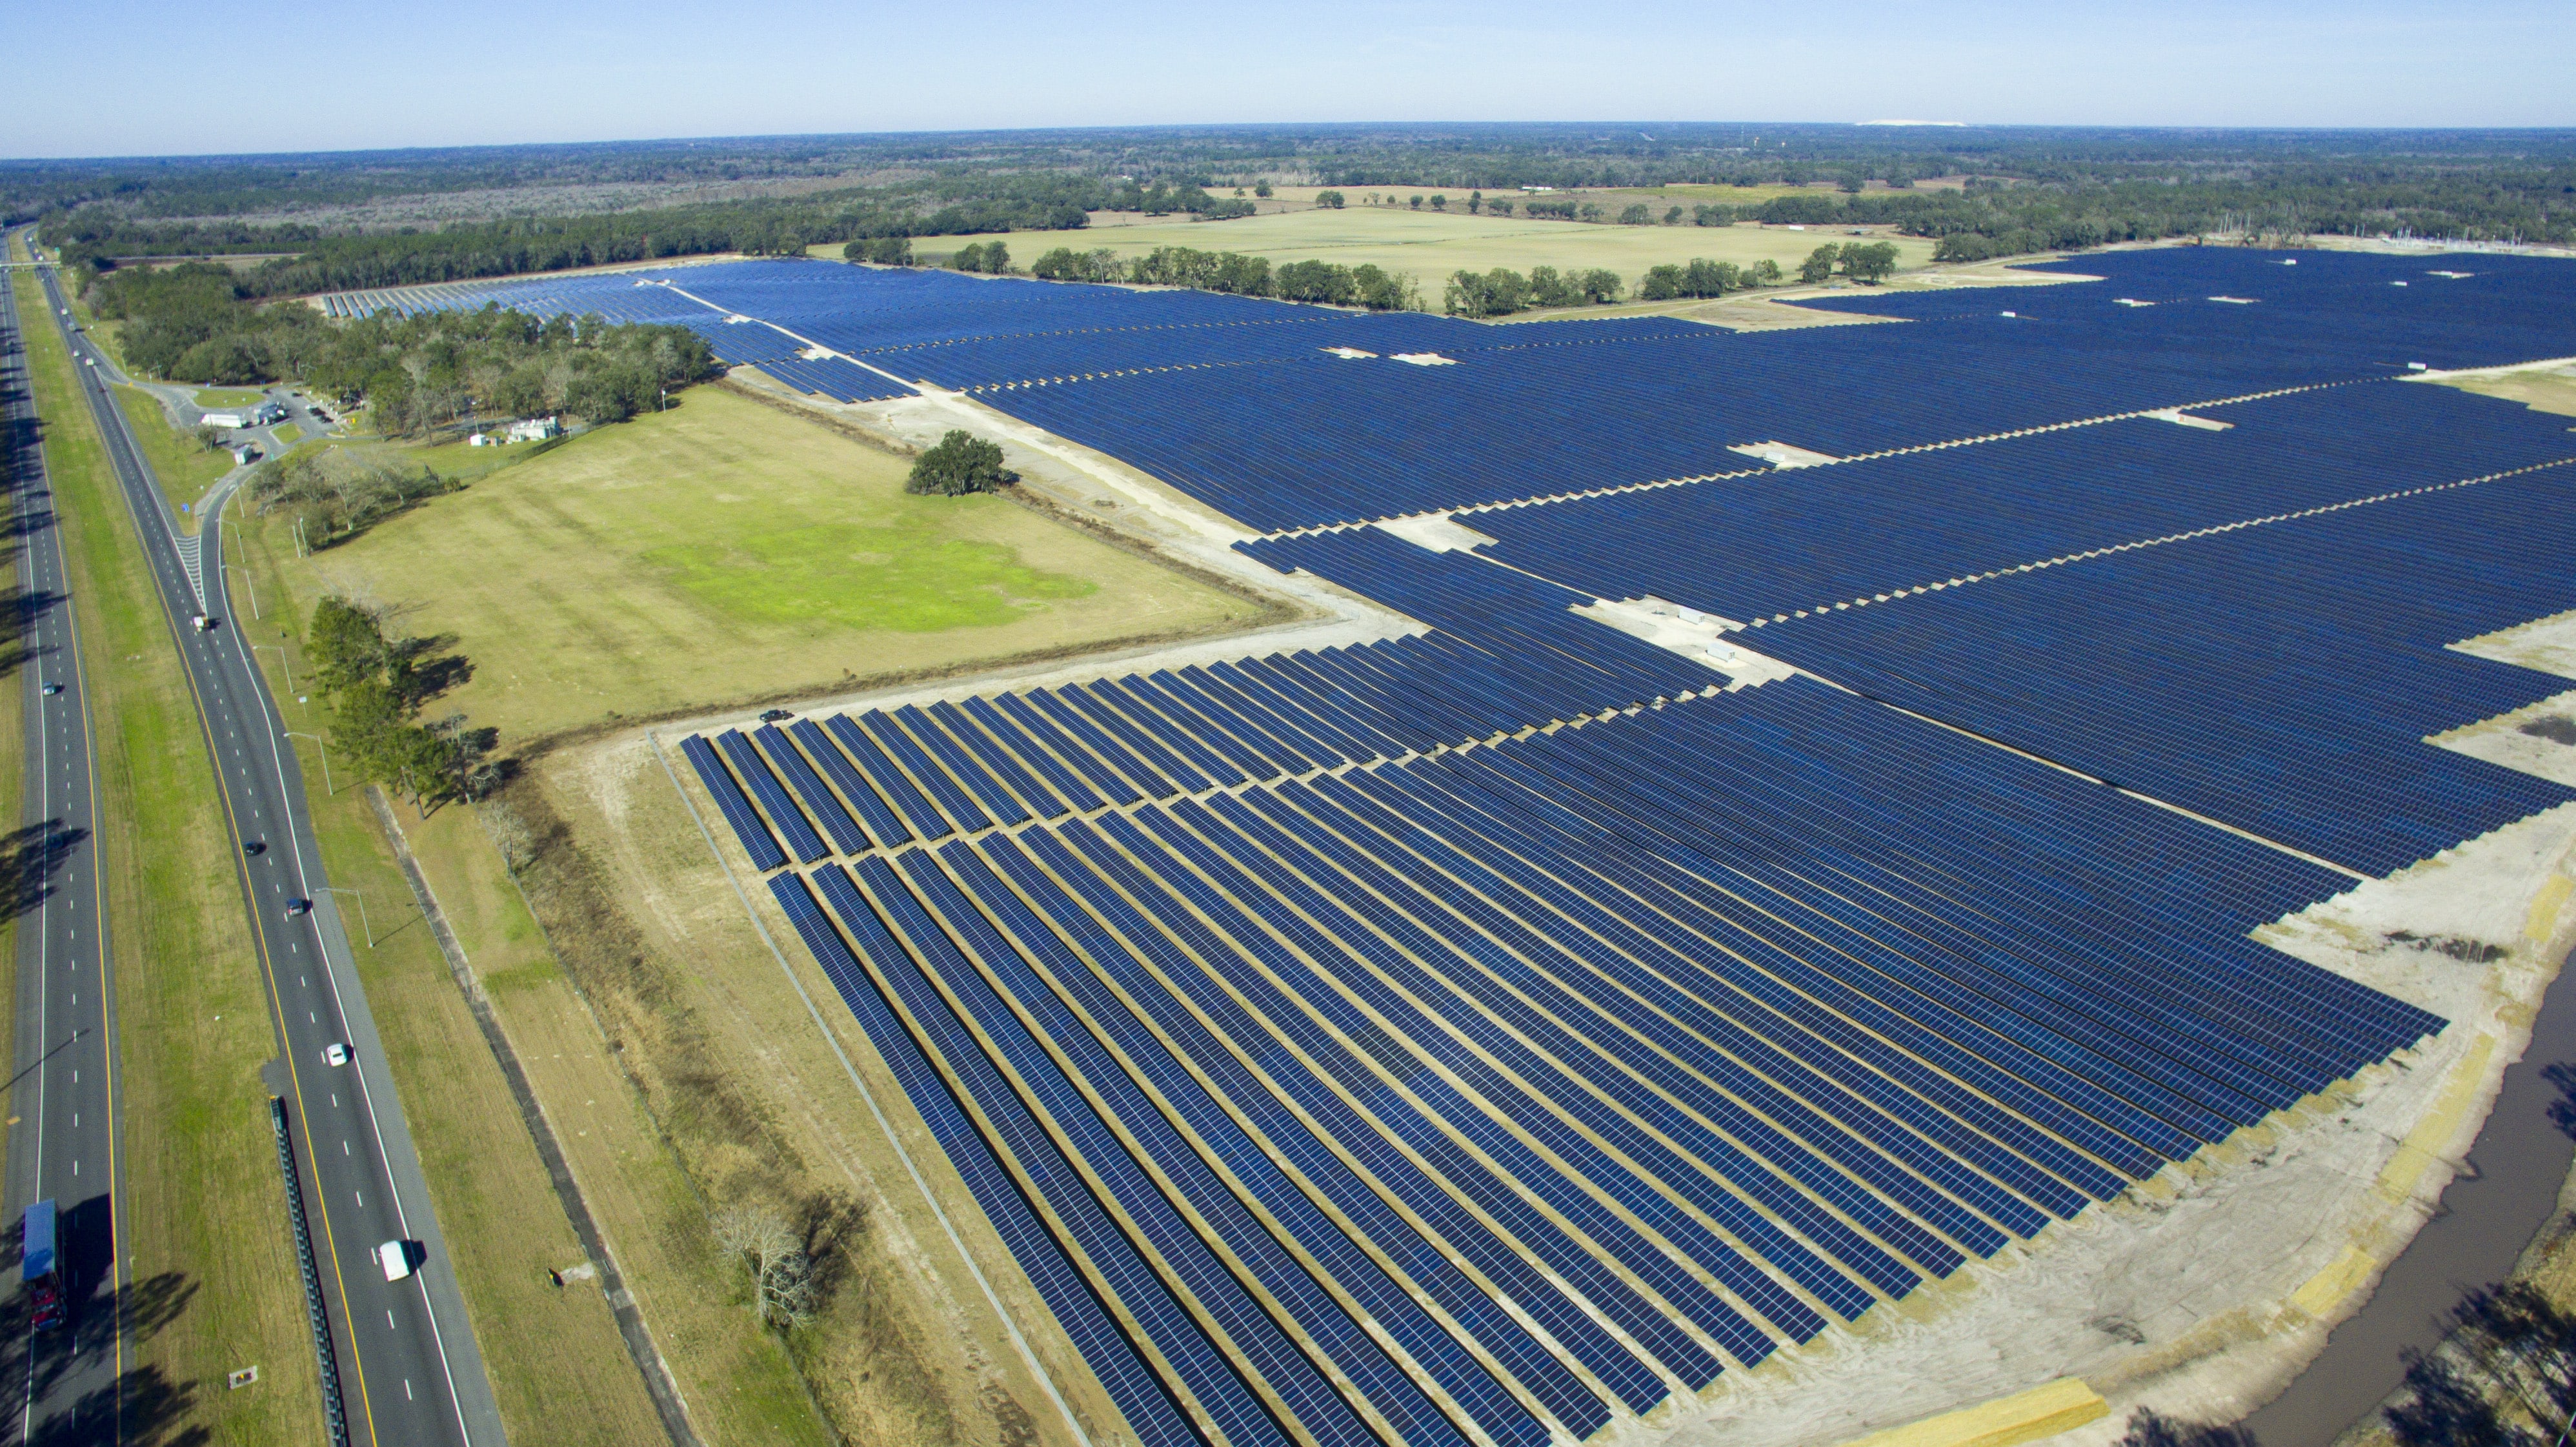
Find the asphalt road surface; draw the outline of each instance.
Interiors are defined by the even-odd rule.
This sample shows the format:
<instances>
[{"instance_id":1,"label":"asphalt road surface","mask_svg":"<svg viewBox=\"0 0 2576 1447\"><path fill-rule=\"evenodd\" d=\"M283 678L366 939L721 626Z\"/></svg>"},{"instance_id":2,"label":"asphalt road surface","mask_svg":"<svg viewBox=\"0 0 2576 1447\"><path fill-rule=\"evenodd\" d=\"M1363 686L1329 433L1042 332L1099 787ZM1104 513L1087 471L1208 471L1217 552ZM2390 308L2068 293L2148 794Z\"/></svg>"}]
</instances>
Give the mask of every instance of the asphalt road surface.
<instances>
[{"instance_id":1,"label":"asphalt road surface","mask_svg":"<svg viewBox=\"0 0 2576 1447\"><path fill-rule=\"evenodd\" d=\"M137 1308L116 1244L121 1214L112 1002L95 842L97 834L88 712L73 621L12 288L0 284L0 414L20 596L12 659L24 702L24 795L21 821L5 844L4 907L17 922L18 982L4 1220L6 1259L14 1266L26 1206L39 1198L57 1201L60 1271L72 1312L65 1328L34 1332L23 1291L12 1295L0 1317L0 1442L113 1442L121 1439L120 1379L129 1366L127 1323Z\"/></svg>"},{"instance_id":2,"label":"asphalt road surface","mask_svg":"<svg viewBox=\"0 0 2576 1447\"><path fill-rule=\"evenodd\" d=\"M318 715L285 722L253 662L252 645L222 598L220 500L212 500L202 539L202 599L183 564L170 513L106 385L114 364L70 327L56 275L41 278L140 536L215 760L281 1053L266 1077L287 1105L336 1353L351 1442L502 1447L504 1433L356 970L340 903L322 869L287 729L320 732ZM30 784L64 863L48 878L39 927L21 931L43 954L43 969L22 972L18 1069L43 1064L18 1085L20 1133L39 1122L43 1141L32 1162L75 1225L75 1261L95 1258L94 1280L76 1279L100 1325L34 1349L39 1369L58 1351L71 1361L30 1375L44 1398L35 1415L65 1414L123 1366L107 1296L140 1289L112 1279L111 1104L97 947L97 888L88 870L87 840L96 831L85 783L73 794L69 764L46 769L46 795ZM37 726L60 719L57 736L80 727L76 674L60 694L30 702L31 747ZM69 656L69 608L29 609L54 653L35 660L29 677ZM410 1241L416 1273L390 1282L378 1264L379 1245ZM61 592L59 561L48 562L28 586L40 602ZM44 748L87 769L85 749L49 736ZM20 1135L11 1137L9 1201L19 1207ZM367 902L391 924L410 901L397 896ZM72 1176L70 1161L86 1149L95 1188ZM26 1115L30 1081L46 1092L42 1115ZM129 1323L155 1304L138 1300L121 1317ZM333 1045L351 1053L347 1065L326 1063ZM55 1123L78 1111L82 1127ZM96 1103L77 1093L95 1084Z\"/></svg>"}]
</instances>

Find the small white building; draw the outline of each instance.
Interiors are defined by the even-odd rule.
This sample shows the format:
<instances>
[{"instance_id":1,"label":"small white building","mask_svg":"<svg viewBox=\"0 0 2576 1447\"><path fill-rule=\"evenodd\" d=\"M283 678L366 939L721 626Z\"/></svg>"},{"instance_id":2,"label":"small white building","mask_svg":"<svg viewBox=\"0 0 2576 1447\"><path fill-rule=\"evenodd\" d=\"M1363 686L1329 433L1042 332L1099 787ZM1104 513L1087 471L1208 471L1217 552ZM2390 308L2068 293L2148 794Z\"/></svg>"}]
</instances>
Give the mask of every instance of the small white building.
<instances>
[{"instance_id":1,"label":"small white building","mask_svg":"<svg viewBox=\"0 0 2576 1447\"><path fill-rule=\"evenodd\" d=\"M507 430L507 440L511 442L546 440L562 435L562 428L557 417L550 416L542 418L528 419L513 422Z\"/></svg>"}]
</instances>

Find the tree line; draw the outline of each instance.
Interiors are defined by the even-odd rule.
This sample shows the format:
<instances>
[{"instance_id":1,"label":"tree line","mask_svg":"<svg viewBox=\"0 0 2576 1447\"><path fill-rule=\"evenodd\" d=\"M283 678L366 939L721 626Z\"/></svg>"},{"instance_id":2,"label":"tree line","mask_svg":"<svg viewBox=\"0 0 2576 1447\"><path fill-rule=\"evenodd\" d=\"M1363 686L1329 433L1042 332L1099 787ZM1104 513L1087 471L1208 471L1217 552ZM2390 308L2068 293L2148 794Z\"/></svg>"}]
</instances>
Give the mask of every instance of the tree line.
<instances>
[{"instance_id":1,"label":"tree line","mask_svg":"<svg viewBox=\"0 0 2576 1447\"><path fill-rule=\"evenodd\" d=\"M296 379L348 405L367 403L383 431L405 436L472 415L536 416L566 411L596 424L619 421L660 405L664 395L722 372L704 338L684 326L608 323L596 316L539 318L489 305L478 311L434 311L406 317L387 311L356 320L333 320L304 304L258 304L243 295L234 274L221 266L191 264L169 269L117 271L92 283L84 298L99 317L121 323L117 340L127 362L146 374L201 384L240 385Z\"/></svg>"},{"instance_id":2,"label":"tree line","mask_svg":"<svg viewBox=\"0 0 2576 1447\"><path fill-rule=\"evenodd\" d=\"M1039 257L1030 274L1042 280L1175 286L1223 293L1382 310L1411 310L1420 306L1416 282L1368 263L1353 267L1318 260L1274 265L1266 258L1182 247L1160 247L1134 258L1122 258L1108 247L1082 252L1060 246Z\"/></svg>"},{"instance_id":3,"label":"tree line","mask_svg":"<svg viewBox=\"0 0 2576 1447\"><path fill-rule=\"evenodd\" d=\"M468 729L466 715L456 712L425 723L420 718L428 702L471 677L473 667L465 657L435 653L447 640L388 635L389 610L364 608L339 597L318 600L306 637L306 655L314 671L314 685L332 712L329 738L337 776L399 789L420 809L444 800L476 798L498 780L491 754L498 740L495 729Z\"/></svg>"}]
</instances>

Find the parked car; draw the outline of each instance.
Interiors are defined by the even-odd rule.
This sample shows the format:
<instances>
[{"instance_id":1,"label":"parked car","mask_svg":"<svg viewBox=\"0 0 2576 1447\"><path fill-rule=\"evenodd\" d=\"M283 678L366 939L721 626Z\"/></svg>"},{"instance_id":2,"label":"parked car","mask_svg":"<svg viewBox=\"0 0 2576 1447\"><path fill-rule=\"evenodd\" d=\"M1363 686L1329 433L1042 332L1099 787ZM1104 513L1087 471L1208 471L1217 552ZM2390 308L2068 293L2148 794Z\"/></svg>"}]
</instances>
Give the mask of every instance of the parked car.
<instances>
[{"instance_id":1,"label":"parked car","mask_svg":"<svg viewBox=\"0 0 2576 1447\"><path fill-rule=\"evenodd\" d=\"M771 723L787 720L795 716L792 711L781 708L773 708L762 712L759 716L761 721Z\"/></svg>"}]
</instances>

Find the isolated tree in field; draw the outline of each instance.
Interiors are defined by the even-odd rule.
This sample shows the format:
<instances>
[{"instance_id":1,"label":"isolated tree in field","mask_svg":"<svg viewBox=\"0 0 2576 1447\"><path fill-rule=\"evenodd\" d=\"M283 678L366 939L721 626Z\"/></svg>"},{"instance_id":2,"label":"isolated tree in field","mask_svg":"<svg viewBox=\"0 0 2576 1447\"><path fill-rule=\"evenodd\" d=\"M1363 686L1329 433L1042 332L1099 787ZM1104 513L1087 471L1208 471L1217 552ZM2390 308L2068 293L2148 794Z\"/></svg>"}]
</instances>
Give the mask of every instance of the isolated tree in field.
<instances>
[{"instance_id":1,"label":"isolated tree in field","mask_svg":"<svg viewBox=\"0 0 2576 1447\"><path fill-rule=\"evenodd\" d=\"M1346 204L1345 194L1338 190L1324 190L1317 193L1315 201L1318 208L1335 209L1343 209Z\"/></svg>"},{"instance_id":2,"label":"isolated tree in field","mask_svg":"<svg viewBox=\"0 0 2576 1447\"><path fill-rule=\"evenodd\" d=\"M1467 203L1467 209L1471 215L1480 213L1483 209L1484 199L1480 190L1472 190Z\"/></svg>"},{"instance_id":3,"label":"isolated tree in field","mask_svg":"<svg viewBox=\"0 0 2576 1447\"><path fill-rule=\"evenodd\" d=\"M1801 264L1798 275L1801 282L1809 284L1821 283L1830 278L1841 258L1841 247L1831 243L1817 247Z\"/></svg>"},{"instance_id":4,"label":"isolated tree in field","mask_svg":"<svg viewBox=\"0 0 2576 1447\"><path fill-rule=\"evenodd\" d=\"M1747 285L1763 285L1776 284L1783 280L1784 272L1776 260L1764 258L1747 272Z\"/></svg>"},{"instance_id":5,"label":"isolated tree in field","mask_svg":"<svg viewBox=\"0 0 2576 1447\"><path fill-rule=\"evenodd\" d=\"M1258 198L1268 199L1272 197L1274 193L1271 183L1266 180L1256 182L1252 193Z\"/></svg>"},{"instance_id":6,"label":"isolated tree in field","mask_svg":"<svg viewBox=\"0 0 2576 1447\"><path fill-rule=\"evenodd\" d=\"M715 1212L710 1224L718 1246L744 1264L753 1279L753 1313L764 1324L784 1330L810 1323L818 1306L812 1263L801 1237L780 1214L764 1206L731 1206Z\"/></svg>"},{"instance_id":7,"label":"isolated tree in field","mask_svg":"<svg viewBox=\"0 0 2576 1447\"><path fill-rule=\"evenodd\" d=\"M1682 207L1677 204L1670 207L1662 218L1662 224L1667 226L1678 225L1684 213Z\"/></svg>"},{"instance_id":8,"label":"isolated tree in field","mask_svg":"<svg viewBox=\"0 0 2576 1447\"><path fill-rule=\"evenodd\" d=\"M1891 242L1849 243L1842 246L1840 256L1844 271L1853 281L1874 286L1893 272L1899 259L1897 249Z\"/></svg>"},{"instance_id":9,"label":"isolated tree in field","mask_svg":"<svg viewBox=\"0 0 2576 1447\"><path fill-rule=\"evenodd\" d=\"M1497 216L1508 217L1513 213L1515 204L1512 200L1499 198L1489 200L1486 204L1490 213Z\"/></svg>"},{"instance_id":10,"label":"isolated tree in field","mask_svg":"<svg viewBox=\"0 0 2576 1447\"><path fill-rule=\"evenodd\" d=\"M202 448L211 451L220 448L223 444L223 434L222 429L202 423L193 430L192 435Z\"/></svg>"},{"instance_id":11,"label":"isolated tree in field","mask_svg":"<svg viewBox=\"0 0 2576 1447\"><path fill-rule=\"evenodd\" d=\"M1409 203L1410 209L1418 210L1422 208L1425 198L1419 194L1410 196Z\"/></svg>"},{"instance_id":12,"label":"isolated tree in field","mask_svg":"<svg viewBox=\"0 0 2576 1447\"><path fill-rule=\"evenodd\" d=\"M1636 202L1623 208L1618 217L1618 224L1627 225L1646 225L1651 223L1651 209L1646 203Z\"/></svg>"},{"instance_id":13,"label":"isolated tree in field","mask_svg":"<svg viewBox=\"0 0 2576 1447\"><path fill-rule=\"evenodd\" d=\"M953 429L935 446L919 454L906 483L907 492L919 495L955 496L993 491L1018 479L1002 466L1003 452L996 443L975 437L961 429Z\"/></svg>"}]
</instances>

